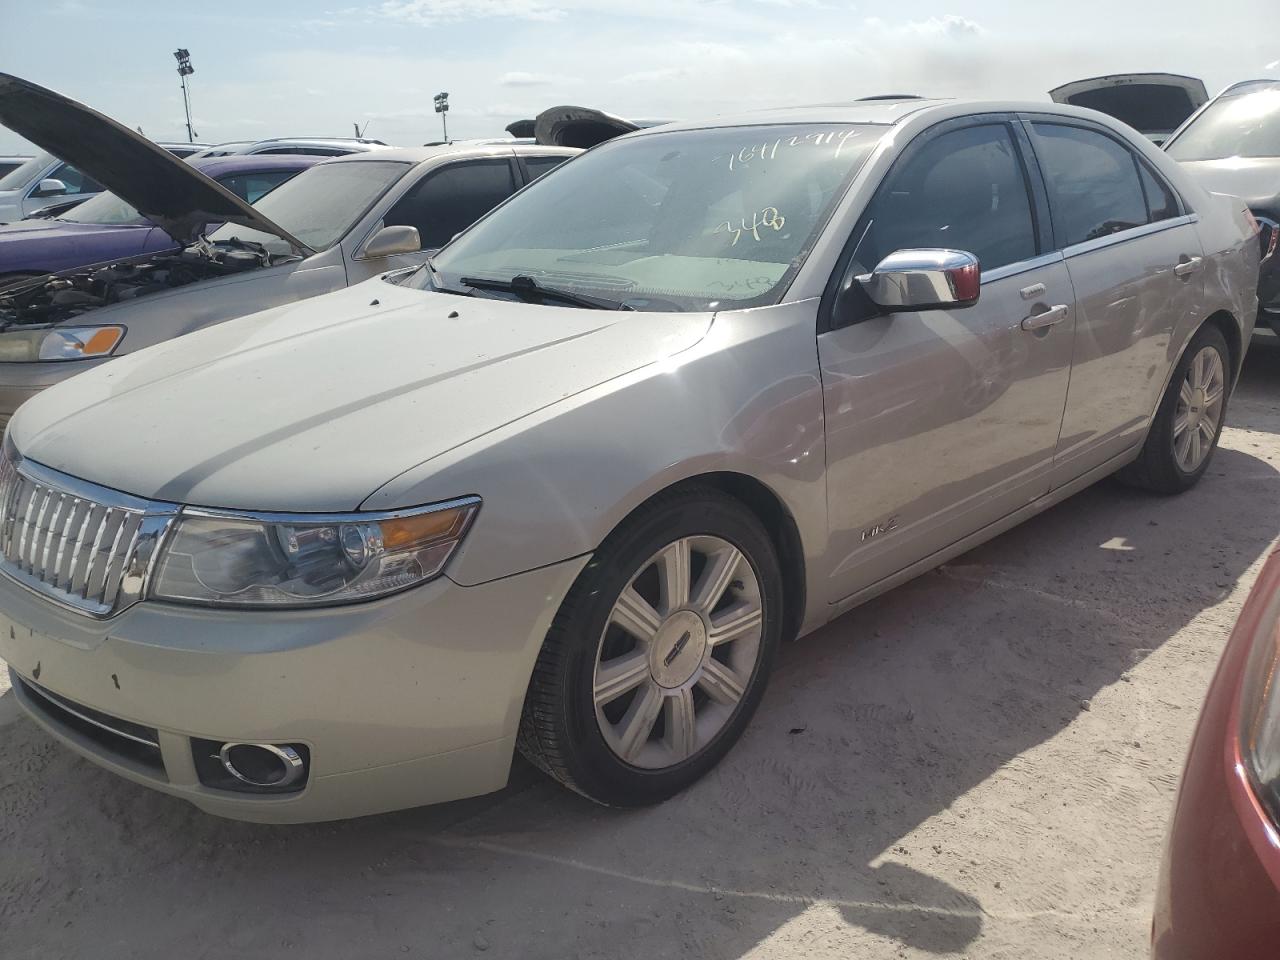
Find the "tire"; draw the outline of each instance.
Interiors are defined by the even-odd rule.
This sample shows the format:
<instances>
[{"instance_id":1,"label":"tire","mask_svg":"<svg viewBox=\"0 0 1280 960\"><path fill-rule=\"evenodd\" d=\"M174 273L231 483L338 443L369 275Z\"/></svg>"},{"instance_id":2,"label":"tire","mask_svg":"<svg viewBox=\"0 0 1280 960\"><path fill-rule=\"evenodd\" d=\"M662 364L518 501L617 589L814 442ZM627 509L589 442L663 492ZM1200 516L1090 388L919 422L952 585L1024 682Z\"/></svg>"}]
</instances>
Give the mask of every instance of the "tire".
<instances>
[{"instance_id":1,"label":"tire","mask_svg":"<svg viewBox=\"0 0 1280 960\"><path fill-rule=\"evenodd\" d=\"M1214 325L1204 325L1196 332L1177 364L1138 458L1118 474L1120 479L1132 485L1161 494L1181 493L1195 485L1208 467L1222 431L1232 384L1230 353L1222 333ZM1209 385L1202 395L1194 389L1201 378ZM1190 389L1190 404L1183 390Z\"/></svg>"},{"instance_id":2,"label":"tire","mask_svg":"<svg viewBox=\"0 0 1280 960\"><path fill-rule=\"evenodd\" d=\"M763 694L782 631L783 582L775 549L760 521L739 502L711 488L691 485L659 496L630 517L604 541L561 605L538 657L526 697L517 747L535 766L590 799L610 806L640 806L664 801L700 778L720 761L745 729ZM688 585L688 598L681 603L680 582Z\"/></svg>"}]
</instances>

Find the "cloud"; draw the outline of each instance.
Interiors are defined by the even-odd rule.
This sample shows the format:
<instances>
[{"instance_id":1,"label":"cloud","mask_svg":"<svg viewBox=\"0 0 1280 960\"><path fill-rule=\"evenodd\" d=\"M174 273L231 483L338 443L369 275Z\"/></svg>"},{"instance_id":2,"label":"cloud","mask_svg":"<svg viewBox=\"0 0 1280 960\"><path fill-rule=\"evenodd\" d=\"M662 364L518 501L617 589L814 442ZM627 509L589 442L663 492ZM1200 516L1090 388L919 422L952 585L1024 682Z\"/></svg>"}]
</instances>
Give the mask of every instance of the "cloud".
<instances>
[{"instance_id":1,"label":"cloud","mask_svg":"<svg viewBox=\"0 0 1280 960\"><path fill-rule=\"evenodd\" d=\"M1269 70L1273 70L1280 69L1280 58L1265 65L1264 69Z\"/></svg>"},{"instance_id":2,"label":"cloud","mask_svg":"<svg viewBox=\"0 0 1280 960\"><path fill-rule=\"evenodd\" d=\"M508 87L534 87L539 86L562 85L579 82L578 79L554 75L526 72L520 71L513 71L504 74L498 78L498 85Z\"/></svg>"},{"instance_id":3,"label":"cloud","mask_svg":"<svg viewBox=\"0 0 1280 960\"><path fill-rule=\"evenodd\" d=\"M377 10L381 16L425 26L475 19L489 19L493 18L544 21L561 19L566 11L541 0L385 0Z\"/></svg>"}]
</instances>

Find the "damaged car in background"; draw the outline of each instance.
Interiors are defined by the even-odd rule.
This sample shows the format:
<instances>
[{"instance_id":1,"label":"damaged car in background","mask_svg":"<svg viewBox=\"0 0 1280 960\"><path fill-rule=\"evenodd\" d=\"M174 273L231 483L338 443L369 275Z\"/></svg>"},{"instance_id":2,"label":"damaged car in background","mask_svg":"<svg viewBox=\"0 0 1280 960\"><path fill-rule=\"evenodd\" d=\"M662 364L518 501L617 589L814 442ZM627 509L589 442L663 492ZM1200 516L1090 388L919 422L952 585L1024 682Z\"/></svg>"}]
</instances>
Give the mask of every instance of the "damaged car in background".
<instances>
[{"instance_id":1,"label":"damaged car in background","mask_svg":"<svg viewBox=\"0 0 1280 960\"><path fill-rule=\"evenodd\" d=\"M1048 91L1054 102L1097 110L1128 124L1159 146L1189 117L1209 100L1204 82L1198 78L1168 73L1130 73L1103 76L1074 81Z\"/></svg>"},{"instance_id":2,"label":"damaged car in background","mask_svg":"<svg viewBox=\"0 0 1280 960\"><path fill-rule=\"evenodd\" d=\"M381 149L323 161L299 174L251 205L141 136L88 107L16 77L0 74L0 122L44 149L68 158L172 237L178 249L122 259L12 283L0 289L0 426L26 398L106 360L231 318L336 290L400 267L413 266L540 173L576 154L578 150L512 146Z\"/></svg>"}]
</instances>

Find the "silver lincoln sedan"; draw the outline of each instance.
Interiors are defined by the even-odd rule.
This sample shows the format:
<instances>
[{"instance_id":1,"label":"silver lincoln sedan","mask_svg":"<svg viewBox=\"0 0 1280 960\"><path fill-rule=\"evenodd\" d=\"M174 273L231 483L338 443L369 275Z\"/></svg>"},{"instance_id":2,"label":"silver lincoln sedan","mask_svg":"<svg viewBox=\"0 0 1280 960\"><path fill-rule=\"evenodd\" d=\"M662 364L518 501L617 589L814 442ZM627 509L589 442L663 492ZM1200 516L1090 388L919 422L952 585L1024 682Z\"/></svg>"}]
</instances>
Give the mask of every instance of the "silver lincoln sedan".
<instances>
[{"instance_id":1,"label":"silver lincoln sedan","mask_svg":"<svg viewBox=\"0 0 1280 960\"><path fill-rule=\"evenodd\" d=\"M789 109L640 131L601 145L523 189L424 265L229 322L121 358L36 396L11 421L0 466L0 648L18 698L37 722L97 764L226 817L275 822L340 818L483 793L503 786L516 748L561 782L604 804L660 802L710 771L742 733L761 698L777 647L1113 473L1164 495L1195 485L1210 461L1257 310L1258 230L1242 201L1209 195L1135 131L1097 113L1059 105L909 100Z\"/></svg>"}]
</instances>

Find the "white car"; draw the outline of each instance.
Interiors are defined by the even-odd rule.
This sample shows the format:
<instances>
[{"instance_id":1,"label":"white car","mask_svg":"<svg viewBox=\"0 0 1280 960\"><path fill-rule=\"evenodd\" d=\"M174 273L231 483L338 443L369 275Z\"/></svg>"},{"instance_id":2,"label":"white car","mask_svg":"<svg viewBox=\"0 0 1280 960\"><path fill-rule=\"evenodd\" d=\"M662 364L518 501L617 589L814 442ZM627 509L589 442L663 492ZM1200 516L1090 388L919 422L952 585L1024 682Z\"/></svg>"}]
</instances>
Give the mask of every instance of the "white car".
<instances>
[{"instance_id":1,"label":"white car","mask_svg":"<svg viewBox=\"0 0 1280 960\"><path fill-rule=\"evenodd\" d=\"M270 192L252 206L143 137L87 107L19 79L0 74L0 122L43 147L73 160L173 237L181 248L21 281L0 289L0 425L27 399L48 386L115 357L241 315L336 290L400 267L415 264L530 180L580 151L536 146L381 148L324 161ZM209 222L224 225L205 237Z\"/></svg>"},{"instance_id":2,"label":"white car","mask_svg":"<svg viewBox=\"0 0 1280 960\"><path fill-rule=\"evenodd\" d=\"M83 199L101 192L103 188L99 183L76 167L44 150L0 178L0 224L21 220L50 206L78 198Z\"/></svg>"}]
</instances>

